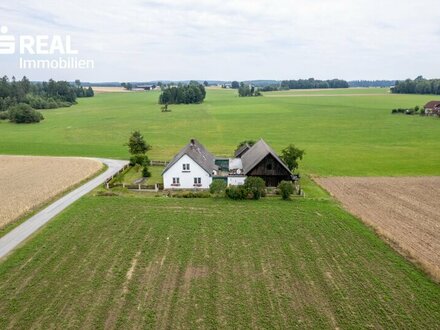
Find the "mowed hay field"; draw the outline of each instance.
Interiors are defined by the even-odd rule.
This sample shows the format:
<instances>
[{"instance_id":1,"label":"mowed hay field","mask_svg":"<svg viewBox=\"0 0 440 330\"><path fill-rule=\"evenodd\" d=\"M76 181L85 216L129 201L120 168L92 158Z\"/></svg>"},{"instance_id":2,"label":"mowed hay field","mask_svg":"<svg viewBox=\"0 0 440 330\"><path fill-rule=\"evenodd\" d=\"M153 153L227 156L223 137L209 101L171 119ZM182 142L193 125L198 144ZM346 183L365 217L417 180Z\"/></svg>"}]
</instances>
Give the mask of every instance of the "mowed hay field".
<instances>
[{"instance_id":1,"label":"mowed hay field","mask_svg":"<svg viewBox=\"0 0 440 330\"><path fill-rule=\"evenodd\" d=\"M19 217L29 212L52 198L65 191L74 185L91 176L102 168L102 164L96 160L81 158L10 156L4 156L0 155L0 199L1 203L0 212L0 228L10 223Z\"/></svg>"},{"instance_id":2,"label":"mowed hay field","mask_svg":"<svg viewBox=\"0 0 440 330\"><path fill-rule=\"evenodd\" d=\"M365 178L343 177L333 177L331 178L315 178L316 181L340 201L346 209L376 229L378 233L391 241L395 247L405 255L419 263L424 269L440 282L440 177L386 178Z\"/></svg>"},{"instance_id":3,"label":"mowed hay field","mask_svg":"<svg viewBox=\"0 0 440 330\"><path fill-rule=\"evenodd\" d=\"M265 93L263 97L238 98L236 90L214 89L208 88L205 103L195 105L172 105L170 113L162 113L158 104L159 92L106 93L78 100L79 104L68 108L44 111L45 120L37 125L16 125L4 121L0 122L2 137L0 141L0 153L44 155L93 156L128 159L129 155L125 144L130 133L136 129L141 130L153 148L148 154L152 160L169 160L194 136L216 155L231 156L240 140L264 138L278 153L291 142L307 151L301 166L300 171L325 176L347 175L352 176L395 175L440 175L440 120L415 116L391 115L392 108L420 106L437 97L428 95L393 95L386 89L375 88L363 89L296 91ZM285 95L304 95L290 98Z\"/></svg>"},{"instance_id":4,"label":"mowed hay field","mask_svg":"<svg viewBox=\"0 0 440 330\"><path fill-rule=\"evenodd\" d=\"M4 261L0 268L0 328L108 328L342 328L405 328L438 329L440 322L440 288L413 265L397 254L368 228L329 199L297 199L291 202L268 198L264 200L236 202L223 199L182 199L161 197L129 196L103 197L88 195L49 224L34 238Z\"/></svg>"}]
</instances>

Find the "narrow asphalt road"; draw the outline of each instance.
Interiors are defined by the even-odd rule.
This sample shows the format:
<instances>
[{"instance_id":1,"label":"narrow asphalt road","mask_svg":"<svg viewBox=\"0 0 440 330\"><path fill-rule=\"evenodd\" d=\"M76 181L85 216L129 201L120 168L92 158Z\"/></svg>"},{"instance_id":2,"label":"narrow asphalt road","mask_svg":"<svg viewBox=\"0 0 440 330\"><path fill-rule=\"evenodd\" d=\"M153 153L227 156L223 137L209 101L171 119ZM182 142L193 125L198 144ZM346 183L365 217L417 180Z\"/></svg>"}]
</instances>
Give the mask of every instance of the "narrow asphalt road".
<instances>
[{"instance_id":1,"label":"narrow asphalt road","mask_svg":"<svg viewBox=\"0 0 440 330\"><path fill-rule=\"evenodd\" d=\"M107 178L109 178L120 170L124 166L129 163L126 161L107 159L93 158L107 165L108 169L103 173L59 199L31 217L4 236L0 238L0 259L4 257L36 231L70 205L86 194L88 193L101 184L103 184Z\"/></svg>"}]
</instances>

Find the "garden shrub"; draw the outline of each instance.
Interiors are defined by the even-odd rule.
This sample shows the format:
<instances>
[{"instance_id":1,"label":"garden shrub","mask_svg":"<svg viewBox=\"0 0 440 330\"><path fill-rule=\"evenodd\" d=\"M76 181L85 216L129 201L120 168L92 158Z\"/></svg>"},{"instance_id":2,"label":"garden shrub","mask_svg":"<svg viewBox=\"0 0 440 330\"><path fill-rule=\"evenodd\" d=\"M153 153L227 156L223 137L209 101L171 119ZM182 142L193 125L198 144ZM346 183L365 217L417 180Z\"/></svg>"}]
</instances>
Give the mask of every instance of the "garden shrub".
<instances>
[{"instance_id":1,"label":"garden shrub","mask_svg":"<svg viewBox=\"0 0 440 330\"><path fill-rule=\"evenodd\" d=\"M225 181L223 180L213 180L209 187L210 191L210 193L215 194L220 194L225 192L227 185Z\"/></svg>"},{"instance_id":2,"label":"garden shrub","mask_svg":"<svg viewBox=\"0 0 440 330\"><path fill-rule=\"evenodd\" d=\"M209 198L212 196L207 192L197 192L188 191L180 193L174 194L173 193L172 197L183 198Z\"/></svg>"},{"instance_id":3,"label":"garden shrub","mask_svg":"<svg viewBox=\"0 0 440 330\"><path fill-rule=\"evenodd\" d=\"M143 166L148 165L149 160L147 155L141 154L135 154L130 157L130 165L132 166L139 165Z\"/></svg>"},{"instance_id":4,"label":"garden shrub","mask_svg":"<svg viewBox=\"0 0 440 330\"><path fill-rule=\"evenodd\" d=\"M0 111L0 120L5 120L9 119L9 112L7 111Z\"/></svg>"},{"instance_id":5,"label":"garden shrub","mask_svg":"<svg viewBox=\"0 0 440 330\"><path fill-rule=\"evenodd\" d=\"M248 194L246 188L242 185L239 186L231 186L226 188L225 190L225 194L229 199L236 200L242 200L247 198Z\"/></svg>"},{"instance_id":6,"label":"garden shrub","mask_svg":"<svg viewBox=\"0 0 440 330\"><path fill-rule=\"evenodd\" d=\"M144 166L142 169L142 175L144 178L148 178L152 176L151 175L150 171L149 171L147 166Z\"/></svg>"},{"instance_id":7,"label":"garden shrub","mask_svg":"<svg viewBox=\"0 0 440 330\"><path fill-rule=\"evenodd\" d=\"M265 182L262 178L258 177L247 177L244 184L244 188L248 193L251 197L251 198L255 200L259 200L260 198L265 196L265 191L266 185L265 187Z\"/></svg>"},{"instance_id":8,"label":"garden shrub","mask_svg":"<svg viewBox=\"0 0 440 330\"><path fill-rule=\"evenodd\" d=\"M291 181L281 181L279 185L278 186L279 191L283 200L287 200L290 199L290 195L294 192L294 187Z\"/></svg>"}]
</instances>

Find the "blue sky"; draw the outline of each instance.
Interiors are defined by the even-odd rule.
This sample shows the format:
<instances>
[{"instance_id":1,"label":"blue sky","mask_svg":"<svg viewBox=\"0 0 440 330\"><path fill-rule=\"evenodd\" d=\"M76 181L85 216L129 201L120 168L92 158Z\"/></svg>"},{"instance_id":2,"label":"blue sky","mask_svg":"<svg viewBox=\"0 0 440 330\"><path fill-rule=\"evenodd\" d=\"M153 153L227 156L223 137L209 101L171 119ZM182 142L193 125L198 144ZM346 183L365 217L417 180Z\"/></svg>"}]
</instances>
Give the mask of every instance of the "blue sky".
<instances>
[{"instance_id":1,"label":"blue sky","mask_svg":"<svg viewBox=\"0 0 440 330\"><path fill-rule=\"evenodd\" d=\"M422 75L429 78L440 78L440 0L401 1L379 0L307 0L279 1L255 0L251 1L139 0L114 1L110 0L67 1L45 0L33 1L13 0L0 3L0 25L7 26L12 35L71 35L74 48L80 51L79 57L95 60L95 68L86 70L23 70L18 67L18 55L0 55L0 74L20 77L24 74L34 80L53 78L70 80L78 78L84 81L129 81L203 79L234 80L261 79L333 78L354 79L402 79Z\"/></svg>"}]
</instances>

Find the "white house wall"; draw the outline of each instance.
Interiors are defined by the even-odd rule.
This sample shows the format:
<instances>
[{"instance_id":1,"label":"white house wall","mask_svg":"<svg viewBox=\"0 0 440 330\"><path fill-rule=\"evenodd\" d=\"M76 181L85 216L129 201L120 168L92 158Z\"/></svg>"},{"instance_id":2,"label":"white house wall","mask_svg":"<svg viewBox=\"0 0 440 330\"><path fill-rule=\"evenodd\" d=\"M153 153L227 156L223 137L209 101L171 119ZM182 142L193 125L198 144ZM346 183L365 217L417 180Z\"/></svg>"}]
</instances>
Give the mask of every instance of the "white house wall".
<instances>
[{"instance_id":1,"label":"white house wall","mask_svg":"<svg viewBox=\"0 0 440 330\"><path fill-rule=\"evenodd\" d=\"M228 179L228 185L240 185L244 184L246 177L247 176L229 176Z\"/></svg>"},{"instance_id":2,"label":"white house wall","mask_svg":"<svg viewBox=\"0 0 440 330\"><path fill-rule=\"evenodd\" d=\"M212 181L212 177L190 157L184 154L176 163L163 174L164 189L208 189ZM194 180L195 176L201 178L201 186L194 186ZM180 180L180 186L173 186L173 178L177 176ZM183 171L183 164L190 164L190 171Z\"/></svg>"}]
</instances>

